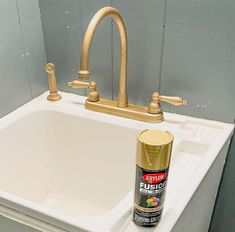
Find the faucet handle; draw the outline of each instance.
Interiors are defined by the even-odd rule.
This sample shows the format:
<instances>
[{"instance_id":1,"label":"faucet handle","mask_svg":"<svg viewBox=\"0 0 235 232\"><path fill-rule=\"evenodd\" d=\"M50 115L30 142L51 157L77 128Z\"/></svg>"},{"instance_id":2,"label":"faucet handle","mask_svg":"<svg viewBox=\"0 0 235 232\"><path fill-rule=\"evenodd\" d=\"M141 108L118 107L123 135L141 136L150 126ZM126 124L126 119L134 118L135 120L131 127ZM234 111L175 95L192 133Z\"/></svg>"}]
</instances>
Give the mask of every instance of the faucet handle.
<instances>
[{"instance_id":1,"label":"faucet handle","mask_svg":"<svg viewBox=\"0 0 235 232\"><path fill-rule=\"evenodd\" d=\"M96 83L94 81L90 82L78 81L79 80L74 80L70 82L68 82L68 86L69 86L73 88L88 88L89 90L88 99L86 100L90 101L95 102L99 101L100 97L99 98L99 94L96 89Z\"/></svg>"},{"instance_id":2,"label":"faucet handle","mask_svg":"<svg viewBox=\"0 0 235 232\"><path fill-rule=\"evenodd\" d=\"M73 88L89 88L90 84L89 82L80 81L76 80L72 80L74 81L68 82L68 86L72 87Z\"/></svg>"},{"instance_id":3,"label":"faucet handle","mask_svg":"<svg viewBox=\"0 0 235 232\"><path fill-rule=\"evenodd\" d=\"M161 111L161 107L159 101L160 94L158 92L154 92L152 96L152 99L149 105L148 106L148 112L152 114L159 114L163 113Z\"/></svg>"},{"instance_id":4,"label":"faucet handle","mask_svg":"<svg viewBox=\"0 0 235 232\"><path fill-rule=\"evenodd\" d=\"M183 98L175 96L168 96L160 95L159 98L160 101L163 101L173 105L179 105L177 106L183 105L187 105L187 100L184 100Z\"/></svg>"},{"instance_id":5,"label":"faucet handle","mask_svg":"<svg viewBox=\"0 0 235 232\"><path fill-rule=\"evenodd\" d=\"M157 92L154 92L152 96L152 99L149 105L148 106L148 112L152 114L157 114L162 113L161 108L161 106L159 102L162 101L175 105L187 105L187 101L181 98L182 97L168 96L161 95Z\"/></svg>"}]
</instances>

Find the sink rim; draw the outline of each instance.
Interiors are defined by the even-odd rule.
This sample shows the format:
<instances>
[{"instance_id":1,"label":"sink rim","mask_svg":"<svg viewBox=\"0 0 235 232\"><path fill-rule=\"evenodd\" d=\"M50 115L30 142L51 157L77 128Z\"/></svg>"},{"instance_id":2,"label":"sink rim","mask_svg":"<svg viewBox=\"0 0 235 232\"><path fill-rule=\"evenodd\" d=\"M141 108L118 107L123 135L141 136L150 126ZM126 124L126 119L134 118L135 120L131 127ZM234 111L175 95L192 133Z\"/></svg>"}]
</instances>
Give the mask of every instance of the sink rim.
<instances>
[{"instance_id":1,"label":"sink rim","mask_svg":"<svg viewBox=\"0 0 235 232\"><path fill-rule=\"evenodd\" d=\"M201 166L201 174L194 178L188 191L183 200L184 204L180 201L177 207L177 214L170 218L171 223L163 222L169 228L174 225L184 208L203 178L215 159L217 155L231 135L235 125L210 120L194 118L192 117L169 113L165 113L166 121L161 123L153 124L146 123L124 118L120 118L116 116L107 115L100 113L88 111L83 107L86 97L61 92L62 100L58 102L49 102L46 100L47 92L40 96L0 119L0 130L7 127L8 125L30 113L44 110L62 112L67 114L78 115L83 117L105 122L130 128L139 129L144 129L147 127L163 129L170 127L169 122L173 121L174 123L197 122L206 124L218 127L222 127L219 141L214 142L214 146L209 147L209 152L215 155L205 157L204 163ZM53 210L46 209L26 200L13 195L0 191L0 205L4 205L4 201L8 203L4 206L11 208L14 204L19 206L20 205L49 216L69 224L85 229L89 229L92 231L104 231L108 228L98 227L97 223L93 223L88 220L69 217ZM120 218L123 214L129 211L132 204L129 200L131 196L127 196L129 204L130 205L122 203L124 200L120 202L120 207L122 210L113 211L116 217L119 211L118 217ZM180 134L180 129L176 127L175 128L171 128L174 132ZM109 224L111 224L119 220L117 218ZM110 219L115 217L111 215ZM75 103L79 101L79 104Z\"/></svg>"}]
</instances>

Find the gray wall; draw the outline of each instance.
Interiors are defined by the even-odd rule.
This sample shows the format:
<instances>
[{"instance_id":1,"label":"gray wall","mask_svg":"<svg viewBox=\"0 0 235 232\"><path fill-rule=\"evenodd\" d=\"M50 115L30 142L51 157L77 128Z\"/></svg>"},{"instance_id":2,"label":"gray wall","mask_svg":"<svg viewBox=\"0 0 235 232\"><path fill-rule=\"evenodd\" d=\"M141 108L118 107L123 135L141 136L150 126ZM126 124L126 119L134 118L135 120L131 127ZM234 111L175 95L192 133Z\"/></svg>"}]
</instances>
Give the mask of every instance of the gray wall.
<instances>
[{"instance_id":1,"label":"gray wall","mask_svg":"<svg viewBox=\"0 0 235 232\"><path fill-rule=\"evenodd\" d=\"M46 77L44 73L44 65L46 62L46 58L44 46L38 1L26 0L0 0L0 34L1 32L0 41L0 116L2 116L30 100L41 93L46 90Z\"/></svg>"},{"instance_id":2,"label":"gray wall","mask_svg":"<svg viewBox=\"0 0 235 232\"><path fill-rule=\"evenodd\" d=\"M83 34L90 19L97 10L98 9L106 5L110 5L110 1L81 0L39 0L42 17L43 29L48 62L51 62L55 64L57 72L58 85L60 89L69 92L75 92L81 94L85 92L82 90L73 90L67 86L67 82L76 79L80 56L80 49L83 37ZM108 97L112 96L112 78L111 29L111 20L107 18L98 29L96 35L92 48L91 65L91 79L96 81L103 96Z\"/></svg>"},{"instance_id":3,"label":"gray wall","mask_svg":"<svg viewBox=\"0 0 235 232\"><path fill-rule=\"evenodd\" d=\"M48 60L56 64L60 89L68 92L85 93L81 91L73 90L67 87L66 82L75 78L79 66L80 50L83 35L86 27L93 14L101 7L107 5L112 5L120 10L125 20L128 32L129 51L128 58L128 89L129 99L131 103L145 104L149 102L152 92L159 91L163 94L182 96L189 101L188 107L176 107L163 104L166 111L167 111L228 122L232 123L235 117L235 39L235 0L229 0L173 0L150 0L146 1L138 0L103 0L99 1L93 0L40 0L40 6L42 17L44 36ZM118 89L119 67L119 43L116 25L110 19L106 19L97 30L91 50L90 68L92 73L91 79L96 81L102 95L106 97L116 98ZM225 169L223 180L219 193L211 228L213 232L234 231L233 220L235 216L235 204L232 193L227 184L230 180L235 179L235 174L231 171L234 164L235 149L233 145L228 156L228 164Z\"/></svg>"},{"instance_id":4,"label":"gray wall","mask_svg":"<svg viewBox=\"0 0 235 232\"><path fill-rule=\"evenodd\" d=\"M1 0L0 3L0 79L0 117L15 109L45 91L47 86L47 80L44 71L44 66L46 62L46 58L40 16L38 1L26 0ZM30 228L19 224L1 216L0 219L0 232L36 232L36 230Z\"/></svg>"}]
</instances>

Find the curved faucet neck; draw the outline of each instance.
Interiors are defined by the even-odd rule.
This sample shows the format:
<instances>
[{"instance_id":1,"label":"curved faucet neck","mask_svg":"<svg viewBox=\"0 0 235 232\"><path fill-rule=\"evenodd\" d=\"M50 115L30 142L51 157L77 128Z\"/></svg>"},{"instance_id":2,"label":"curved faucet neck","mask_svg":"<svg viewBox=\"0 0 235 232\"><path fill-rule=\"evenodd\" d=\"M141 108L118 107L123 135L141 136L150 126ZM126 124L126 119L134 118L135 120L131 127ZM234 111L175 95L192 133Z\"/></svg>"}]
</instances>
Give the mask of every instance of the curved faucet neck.
<instances>
[{"instance_id":1,"label":"curved faucet neck","mask_svg":"<svg viewBox=\"0 0 235 232\"><path fill-rule=\"evenodd\" d=\"M93 17L90 22L87 28L83 41L80 65L79 75L80 79L85 80L89 79L89 52L94 33L97 27L104 17L111 15L117 25L119 31L120 39L120 73L119 88L119 92L117 100L118 107L124 107L128 106L127 89L126 91L127 81L127 37L126 28L123 19L118 10L112 7L104 7L97 12Z\"/></svg>"}]
</instances>

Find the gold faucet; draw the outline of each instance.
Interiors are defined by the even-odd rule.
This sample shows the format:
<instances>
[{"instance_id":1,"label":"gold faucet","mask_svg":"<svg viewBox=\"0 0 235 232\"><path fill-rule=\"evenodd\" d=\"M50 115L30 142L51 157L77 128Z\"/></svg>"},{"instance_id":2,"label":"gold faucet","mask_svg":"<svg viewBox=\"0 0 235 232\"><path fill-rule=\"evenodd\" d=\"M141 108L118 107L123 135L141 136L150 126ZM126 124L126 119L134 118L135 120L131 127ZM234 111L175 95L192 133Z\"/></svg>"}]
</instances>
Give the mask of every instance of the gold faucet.
<instances>
[{"instance_id":1,"label":"gold faucet","mask_svg":"<svg viewBox=\"0 0 235 232\"><path fill-rule=\"evenodd\" d=\"M111 15L117 24L119 32L120 38L121 49L120 50L120 75L119 92L117 100L118 107L126 107L128 104L127 93L126 89L127 77L127 37L126 28L122 17L119 12L115 8L111 7L105 7L101 9L100 9L91 20L87 28L83 41L81 57L80 64L80 69L78 73L79 75L80 80L88 80L89 78L89 53L90 47L94 33L97 27L102 19L109 15Z\"/></svg>"},{"instance_id":2,"label":"gold faucet","mask_svg":"<svg viewBox=\"0 0 235 232\"><path fill-rule=\"evenodd\" d=\"M159 122L163 120L163 114L160 107L159 101L164 101L176 105L183 105L188 103L180 97L176 97L160 96L157 92L153 94L152 99L148 107L130 104L128 104L127 90L127 37L126 28L122 17L118 10L112 7L108 6L100 9L93 17L90 22L87 28L83 41L81 57L80 64L80 69L78 73L79 77L81 81L75 80L67 84L74 88L89 88L89 94L85 104L86 108L94 111L101 112L118 116L139 120L147 122ZM120 40L120 68L119 91L117 101L108 99L100 98L96 88L95 82L88 83L83 81L89 79L89 52L94 33L97 27L102 19L110 15L117 24L119 32Z\"/></svg>"}]
</instances>

